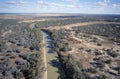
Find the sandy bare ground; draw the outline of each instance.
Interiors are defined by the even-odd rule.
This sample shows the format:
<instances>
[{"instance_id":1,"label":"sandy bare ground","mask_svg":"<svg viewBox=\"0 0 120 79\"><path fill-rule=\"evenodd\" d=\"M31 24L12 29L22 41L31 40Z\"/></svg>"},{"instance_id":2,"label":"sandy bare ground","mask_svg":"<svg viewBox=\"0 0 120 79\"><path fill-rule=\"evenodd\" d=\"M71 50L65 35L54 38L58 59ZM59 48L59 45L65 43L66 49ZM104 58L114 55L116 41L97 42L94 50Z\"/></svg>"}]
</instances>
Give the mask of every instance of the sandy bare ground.
<instances>
[{"instance_id":1,"label":"sandy bare ground","mask_svg":"<svg viewBox=\"0 0 120 79\"><path fill-rule=\"evenodd\" d=\"M94 21L90 22L85 22L72 24L60 26L51 26L46 29L54 30L55 28L55 30L66 29L72 29L72 27L83 26L97 24L120 24L120 22L110 22L98 21Z\"/></svg>"},{"instance_id":2,"label":"sandy bare ground","mask_svg":"<svg viewBox=\"0 0 120 79\"><path fill-rule=\"evenodd\" d=\"M26 22L24 23L35 22L40 22L48 20L46 19L38 19L34 20L22 20L17 23L23 23Z\"/></svg>"},{"instance_id":3,"label":"sandy bare ground","mask_svg":"<svg viewBox=\"0 0 120 79\"><path fill-rule=\"evenodd\" d=\"M70 13L69 15L67 14L56 14L52 13L54 14L48 14L50 13L46 14L48 13L44 14L33 14L36 16L70 16Z\"/></svg>"},{"instance_id":4,"label":"sandy bare ground","mask_svg":"<svg viewBox=\"0 0 120 79\"><path fill-rule=\"evenodd\" d=\"M120 47L114 44L109 42L107 43L102 43L102 46L98 46L95 44L87 42L85 40L77 38L78 37L72 36L74 37L70 37L75 41L82 42L80 44L85 47L88 48L93 49L97 49L108 48L108 49L112 48L116 49L120 49ZM106 39L103 39L98 36L97 35L97 39L104 42L109 40Z\"/></svg>"},{"instance_id":5,"label":"sandy bare ground","mask_svg":"<svg viewBox=\"0 0 120 79\"><path fill-rule=\"evenodd\" d=\"M97 40L101 41L101 44L103 45L99 46L95 43L93 42L89 42L84 39L79 38L74 34L72 35L68 35L70 36L66 38L65 41L67 41L71 47L72 49L72 51L69 51L64 54L68 53L66 54L71 54L75 59L75 60L80 62L83 67L84 68L88 68L93 67L89 62L93 61L93 58L96 57L93 53L92 53L85 51L90 49L91 50L97 50L95 49L102 51L103 48L108 49L114 48L115 50L119 50L120 48L120 46L116 45L110 41L106 38L102 38L102 36L96 36L97 38ZM105 56L104 53L103 56ZM82 48L84 49L81 49Z\"/></svg>"}]
</instances>

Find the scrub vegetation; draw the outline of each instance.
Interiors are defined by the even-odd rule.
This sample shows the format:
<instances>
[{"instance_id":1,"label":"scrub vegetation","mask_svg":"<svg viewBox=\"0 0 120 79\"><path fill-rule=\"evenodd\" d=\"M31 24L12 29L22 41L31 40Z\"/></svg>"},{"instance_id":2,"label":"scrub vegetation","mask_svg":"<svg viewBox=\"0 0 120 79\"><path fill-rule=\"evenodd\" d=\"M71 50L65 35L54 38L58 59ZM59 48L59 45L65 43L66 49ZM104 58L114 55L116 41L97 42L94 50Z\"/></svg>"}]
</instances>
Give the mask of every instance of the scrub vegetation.
<instances>
[{"instance_id":1,"label":"scrub vegetation","mask_svg":"<svg viewBox=\"0 0 120 79\"><path fill-rule=\"evenodd\" d=\"M37 15L29 17L31 16L24 15L22 15L21 19L13 18L15 19L13 19L7 16L11 16L12 15L7 15L5 19L0 19L0 79L36 79L53 78L57 77L50 74L56 74L58 75L58 79L120 79L120 25L120 16L118 15L82 15L56 16L52 16L46 17L48 16L37 17ZM34 20L34 22L22 22L22 19L29 20ZM43 32L47 33L50 37L42 38L46 36L44 36ZM82 23L86 23L89 22L92 24L87 24L79 25ZM48 52L50 51L50 47L55 51L53 52ZM44 77L45 72L49 75L46 77ZM50 67L47 68L45 67L45 63ZM70 25L72 25L71 29L68 29ZM43 57L46 57L47 62L43 61L46 59ZM49 39L49 41L45 42L46 39ZM39 20L43 20L41 21L36 21L36 19ZM93 22L98 22L95 24L91 22ZM51 69L56 69L54 70L50 70L51 67ZM48 45L53 45L51 46L47 46ZM45 55L47 56L43 56L43 54ZM27 17L24 19L25 16ZM60 29L55 29L58 28ZM43 50L44 47L44 52ZM50 76L52 77L47 77ZM19 17L20 18L20 14Z\"/></svg>"}]
</instances>

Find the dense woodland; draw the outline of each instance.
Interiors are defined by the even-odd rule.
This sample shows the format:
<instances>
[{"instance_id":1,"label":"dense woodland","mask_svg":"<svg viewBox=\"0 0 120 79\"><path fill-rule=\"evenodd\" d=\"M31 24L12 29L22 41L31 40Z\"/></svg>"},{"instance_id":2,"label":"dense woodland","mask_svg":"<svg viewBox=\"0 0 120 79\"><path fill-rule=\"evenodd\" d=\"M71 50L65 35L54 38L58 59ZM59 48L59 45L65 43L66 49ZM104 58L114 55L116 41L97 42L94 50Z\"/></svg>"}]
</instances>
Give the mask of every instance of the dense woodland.
<instances>
[{"instance_id":1,"label":"dense woodland","mask_svg":"<svg viewBox=\"0 0 120 79\"><path fill-rule=\"evenodd\" d=\"M41 52L40 50L41 46L40 44L42 39L40 29L36 28L32 28L32 29L28 27L30 25L28 24L18 24L12 20L6 20L2 22L4 24L0 25L0 43L0 79L38 79L40 75L41 71L40 72L41 68L42 61L40 60ZM9 23L6 23L7 22Z\"/></svg>"}]
</instances>

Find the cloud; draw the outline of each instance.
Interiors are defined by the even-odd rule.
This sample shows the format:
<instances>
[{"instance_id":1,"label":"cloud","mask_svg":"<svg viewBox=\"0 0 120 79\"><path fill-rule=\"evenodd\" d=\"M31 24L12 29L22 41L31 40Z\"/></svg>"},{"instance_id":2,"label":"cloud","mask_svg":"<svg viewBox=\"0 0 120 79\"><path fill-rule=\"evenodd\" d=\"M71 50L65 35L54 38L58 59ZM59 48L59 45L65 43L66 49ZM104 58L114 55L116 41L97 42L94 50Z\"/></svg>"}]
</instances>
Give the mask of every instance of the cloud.
<instances>
[{"instance_id":1,"label":"cloud","mask_svg":"<svg viewBox=\"0 0 120 79\"><path fill-rule=\"evenodd\" d=\"M37 6L38 10L39 11L40 11L52 13L74 13L79 11L82 10L82 6L73 4L65 4L54 2L40 1L36 2L39 4L37 4L38 8Z\"/></svg>"},{"instance_id":2,"label":"cloud","mask_svg":"<svg viewBox=\"0 0 120 79\"><path fill-rule=\"evenodd\" d=\"M104 0L105 3L109 3L111 1L109 0Z\"/></svg>"},{"instance_id":3,"label":"cloud","mask_svg":"<svg viewBox=\"0 0 120 79\"><path fill-rule=\"evenodd\" d=\"M65 5L56 3L50 3L50 6L61 7L65 7Z\"/></svg>"},{"instance_id":4,"label":"cloud","mask_svg":"<svg viewBox=\"0 0 120 79\"><path fill-rule=\"evenodd\" d=\"M17 1L13 0L15 1L6 1L2 3L4 5L10 7L5 9L7 9L14 10L12 9L17 10L18 8L18 10L22 9L20 10L25 9L30 9L28 7L32 4L29 2L23 1L21 0Z\"/></svg>"},{"instance_id":5,"label":"cloud","mask_svg":"<svg viewBox=\"0 0 120 79\"><path fill-rule=\"evenodd\" d=\"M50 3L42 1L38 1L37 3L41 5L39 6L46 6L53 7L51 6L60 7L64 7L66 5L55 3Z\"/></svg>"},{"instance_id":6,"label":"cloud","mask_svg":"<svg viewBox=\"0 0 120 79\"><path fill-rule=\"evenodd\" d=\"M82 6L77 6L68 4L64 4L54 3L50 3L43 1L38 1L37 3L41 5L39 6L49 7L53 7L66 8L80 8Z\"/></svg>"},{"instance_id":7,"label":"cloud","mask_svg":"<svg viewBox=\"0 0 120 79\"><path fill-rule=\"evenodd\" d=\"M37 1L38 4L40 4L40 6L49 6L49 3L42 1Z\"/></svg>"},{"instance_id":8,"label":"cloud","mask_svg":"<svg viewBox=\"0 0 120 79\"><path fill-rule=\"evenodd\" d=\"M110 2L110 0L103 0L103 2L100 1L95 3L95 5L99 7L103 7L107 6Z\"/></svg>"},{"instance_id":9,"label":"cloud","mask_svg":"<svg viewBox=\"0 0 120 79\"><path fill-rule=\"evenodd\" d=\"M23 5L27 3L28 2L20 1L6 1L5 4L16 5Z\"/></svg>"},{"instance_id":10,"label":"cloud","mask_svg":"<svg viewBox=\"0 0 120 79\"><path fill-rule=\"evenodd\" d=\"M115 8L120 8L120 4L113 4L111 5Z\"/></svg>"},{"instance_id":11,"label":"cloud","mask_svg":"<svg viewBox=\"0 0 120 79\"><path fill-rule=\"evenodd\" d=\"M72 2L70 3L75 3L79 1L80 0L61 0L63 1Z\"/></svg>"},{"instance_id":12,"label":"cloud","mask_svg":"<svg viewBox=\"0 0 120 79\"><path fill-rule=\"evenodd\" d=\"M96 2L95 4L96 6L101 7L107 6L107 3L103 2Z\"/></svg>"},{"instance_id":13,"label":"cloud","mask_svg":"<svg viewBox=\"0 0 120 79\"><path fill-rule=\"evenodd\" d=\"M0 5L0 9L2 9L11 8L9 7L4 5Z\"/></svg>"},{"instance_id":14,"label":"cloud","mask_svg":"<svg viewBox=\"0 0 120 79\"><path fill-rule=\"evenodd\" d=\"M55 3L50 3L50 6L58 7L62 7L65 8L63 7L68 8L77 8L77 6L73 5L67 5Z\"/></svg>"}]
</instances>

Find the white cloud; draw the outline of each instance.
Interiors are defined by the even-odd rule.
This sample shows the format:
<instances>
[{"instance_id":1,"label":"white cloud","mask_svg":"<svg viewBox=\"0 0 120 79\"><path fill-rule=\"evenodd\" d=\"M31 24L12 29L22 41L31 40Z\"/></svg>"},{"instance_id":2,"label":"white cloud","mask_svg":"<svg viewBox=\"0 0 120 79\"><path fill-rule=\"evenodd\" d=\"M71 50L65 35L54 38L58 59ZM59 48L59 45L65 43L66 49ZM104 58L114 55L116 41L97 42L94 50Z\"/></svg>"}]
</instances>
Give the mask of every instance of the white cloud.
<instances>
[{"instance_id":1,"label":"white cloud","mask_svg":"<svg viewBox=\"0 0 120 79\"><path fill-rule=\"evenodd\" d=\"M105 3L109 3L111 1L109 0L104 0Z\"/></svg>"},{"instance_id":2,"label":"white cloud","mask_svg":"<svg viewBox=\"0 0 120 79\"><path fill-rule=\"evenodd\" d=\"M37 3L41 5L39 6L49 6L49 3L43 1L38 1Z\"/></svg>"},{"instance_id":3,"label":"white cloud","mask_svg":"<svg viewBox=\"0 0 120 79\"><path fill-rule=\"evenodd\" d=\"M38 7L37 6L38 9L43 11L46 12L47 11L51 13L53 12L56 13L72 13L77 12L81 10L82 10L83 7L78 5L70 4L65 4L52 2L43 1L39 1L37 2L38 4L37 3Z\"/></svg>"},{"instance_id":4,"label":"white cloud","mask_svg":"<svg viewBox=\"0 0 120 79\"><path fill-rule=\"evenodd\" d=\"M107 6L107 3L101 2L96 2L95 5L99 7L102 7Z\"/></svg>"},{"instance_id":5,"label":"white cloud","mask_svg":"<svg viewBox=\"0 0 120 79\"><path fill-rule=\"evenodd\" d=\"M40 6L50 7L54 7L65 8L80 8L82 6L77 6L68 4L64 4L54 3L50 3L43 1L39 1L36 3L40 4Z\"/></svg>"},{"instance_id":6,"label":"white cloud","mask_svg":"<svg viewBox=\"0 0 120 79\"><path fill-rule=\"evenodd\" d=\"M103 7L108 6L108 5L110 2L110 0L104 0L102 1L96 2L95 5L99 7Z\"/></svg>"},{"instance_id":7,"label":"white cloud","mask_svg":"<svg viewBox=\"0 0 120 79\"><path fill-rule=\"evenodd\" d=\"M112 4L112 6L116 8L116 7L119 8L120 8L120 4Z\"/></svg>"},{"instance_id":8,"label":"white cloud","mask_svg":"<svg viewBox=\"0 0 120 79\"><path fill-rule=\"evenodd\" d=\"M4 3L14 5L22 5L27 3L23 1L7 1Z\"/></svg>"},{"instance_id":9,"label":"white cloud","mask_svg":"<svg viewBox=\"0 0 120 79\"><path fill-rule=\"evenodd\" d=\"M31 4L32 3L28 2L20 0L21 1L6 1L2 4L4 4L10 8L5 8L8 9L12 9L10 10L15 9L19 9L17 10L22 9L26 9L24 8L28 9L27 6L28 8Z\"/></svg>"},{"instance_id":10,"label":"white cloud","mask_svg":"<svg viewBox=\"0 0 120 79\"><path fill-rule=\"evenodd\" d=\"M38 3L43 4L41 3L45 3L42 1L38 1Z\"/></svg>"},{"instance_id":11,"label":"white cloud","mask_svg":"<svg viewBox=\"0 0 120 79\"><path fill-rule=\"evenodd\" d=\"M70 3L75 3L79 1L80 0L61 0L63 1L72 2Z\"/></svg>"},{"instance_id":12,"label":"white cloud","mask_svg":"<svg viewBox=\"0 0 120 79\"><path fill-rule=\"evenodd\" d=\"M4 3L9 4L16 4L16 1L7 1Z\"/></svg>"}]
</instances>

